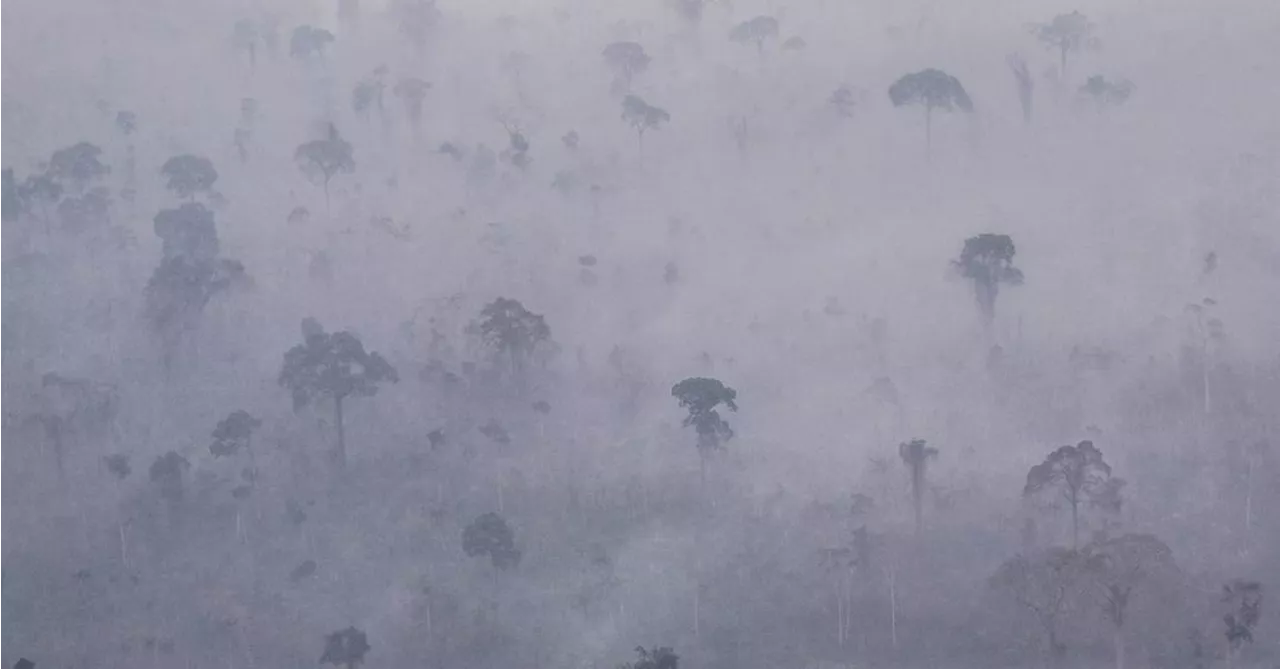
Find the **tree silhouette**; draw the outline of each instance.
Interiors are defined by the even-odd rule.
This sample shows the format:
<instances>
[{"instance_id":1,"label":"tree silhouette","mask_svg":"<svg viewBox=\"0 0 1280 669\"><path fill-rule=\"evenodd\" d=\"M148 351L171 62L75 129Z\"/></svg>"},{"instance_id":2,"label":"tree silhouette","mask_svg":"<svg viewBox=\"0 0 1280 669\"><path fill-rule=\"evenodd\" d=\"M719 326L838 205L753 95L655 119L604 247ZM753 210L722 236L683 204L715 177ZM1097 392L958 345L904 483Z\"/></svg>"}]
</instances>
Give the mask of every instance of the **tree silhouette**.
<instances>
[{"instance_id":1,"label":"tree silhouette","mask_svg":"<svg viewBox=\"0 0 1280 669\"><path fill-rule=\"evenodd\" d=\"M247 280L245 269L239 261L226 259L206 260L183 255L164 258L149 279L146 288L146 314L154 329L162 334L175 335L192 327L195 321L214 297Z\"/></svg>"},{"instance_id":2,"label":"tree silhouette","mask_svg":"<svg viewBox=\"0 0 1280 669\"><path fill-rule=\"evenodd\" d=\"M173 451L169 451L157 458L151 465L148 472L149 479L157 488L161 496L168 504L171 522L175 521L185 493L184 478L185 471L191 467L187 459Z\"/></svg>"},{"instance_id":3,"label":"tree silhouette","mask_svg":"<svg viewBox=\"0 0 1280 669\"><path fill-rule=\"evenodd\" d=\"M462 537L462 548L468 557L489 557L493 566L501 570L506 570L517 566L522 556L521 552L515 545L513 531L502 517L496 513L490 512L478 517L464 529Z\"/></svg>"},{"instance_id":4,"label":"tree silhouette","mask_svg":"<svg viewBox=\"0 0 1280 669\"><path fill-rule=\"evenodd\" d=\"M529 311L517 300L500 297L482 308L476 327L482 339L496 354L506 357L512 374L517 374L526 367L530 358L540 345L550 341L551 333L543 316Z\"/></svg>"},{"instance_id":5,"label":"tree silhouette","mask_svg":"<svg viewBox=\"0 0 1280 669\"><path fill-rule=\"evenodd\" d=\"M995 306L1000 284L1019 285L1024 281L1023 273L1012 265L1016 249L1012 240L1008 235L984 233L966 239L960 257L951 263L961 276L972 281L976 300L983 320L984 327L989 331L995 317Z\"/></svg>"},{"instance_id":6,"label":"tree silhouette","mask_svg":"<svg viewBox=\"0 0 1280 669\"><path fill-rule=\"evenodd\" d=\"M887 91L893 106L920 105L925 109L926 131L926 146L931 148L931 131L932 115L934 110L951 111L957 108L965 112L972 112L973 104L964 88L957 78L935 68L904 75L892 84Z\"/></svg>"},{"instance_id":7,"label":"tree silhouette","mask_svg":"<svg viewBox=\"0 0 1280 669\"><path fill-rule=\"evenodd\" d=\"M334 35L327 30L306 25L300 25L292 32L290 42L290 55L307 61L313 56L322 58L327 45L335 41Z\"/></svg>"},{"instance_id":8,"label":"tree silhouette","mask_svg":"<svg viewBox=\"0 0 1280 669\"><path fill-rule=\"evenodd\" d=\"M602 55L607 64L615 70L620 80L624 85L624 89L629 90L633 77L645 71L651 60L640 43L628 41L619 41L610 44L603 49Z\"/></svg>"},{"instance_id":9,"label":"tree silhouette","mask_svg":"<svg viewBox=\"0 0 1280 669\"><path fill-rule=\"evenodd\" d=\"M1135 89L1134 85L1126 80L1108 81L1103 75L1093 75L1079 89L1079 94L1092 100L1100 108L1110 106L1118 106L1125 103Z\"/></svg>"},{"instance_id":10,"label":"tree silhouette","mask_svg":"<svg viewBox=\"0 0 1280 669\"><path fill-rule=\"evenodd\" d=\"M1261 618L1261 608L1263 597L1262 585L1258 582L1234 579L1223 586L1222 601L1229 606L1229 610L1223 617L1225 628L1224 633L1228 646L1228 661L1229 667L1234 661L1235 657L1244 644L1254 642L1253 632Z\"/></svg>"},{"instance_id":11,"label":"tree silhouette","mask_svg":"<svg viewBox=\"0 0 1280 669\"><path fill-rule=\"evenodd\" d=\"M20 183L7 184L4 205L9 212L6 216L6 220L11 220L22 214L30 213L36 215L44 224L47 231L51 224L50 210L56 205L63 193L63 188L57 180L47 172L29 175ZM12 170L7 168L6 173L12 178Z\"/></svg>"},{"instance_id":12,"label":"tree silhouette","mask_svg":"<svg viewBox=\"0 0 1280 669\"><path fill-rule=\"evenodd\" d=\"M730 32L729 36L732 41L743 43L754 43L759 53L763 55L763 44L769 38L777 38L779 33L779 24L776 18L769 16L761 15L737 24Z\"/></svg>"},{"instance_id":13,"label":"tree silhouette","mask_svg":"<svg viewBox=\"0 0 1280 669\"><path fill-rule=\"evenodd\" d=\"M624 99L622 105L622 118L636 130L641 148L643 147L643 135L648 130L660 128L664 123L671 121L669 113L662 109L648 104L640 97L633 95L627 95Z\"/></svg>"},{"instance_id":14,"label":"tree silhouette","mask_svg":"<svg viewBox=\"0 0 1280 669\"><path fill-rule=\"evenodd\" d=\"M236 48L247 53L251 69L256 68L257 56L257 46L260 39L257 29L252 20L246 18L238 20L234 25L232 33L232 42Z\"/></svg>"},{"instance_id":15,"label":"tree silhouette","mask_svg":"<svg viewBox=\"0 0 1280 669\"><path fill-rule=\"evenodd\" d=\"M371 647L368 643L366 633L353 627L349 627L326 635L324 649L319 663L354 669L362 664Z\"/></svg>"},{"instance_id":16,"label":"tree silhouette","mask_svg":"<svg viewBox=\"0 0 1280 669\"><path fill-rule=\"evenodd\" d=\"M937 449L927 446L926 440L914 439L908 442L904 442L899 445L899 453L900 457L910 473L915 523L917 533L922 528L923 496L925 489L927 464L929 460L937 457L939 453Z\"/></svg>"},{"instance_id":17,"label":"tree silhouette","mask_svg":"<svg viewBox=\"0 0 1280 669\"><path fill-rule=\"evenodd\" d=\"M356 166L351 144L343 139L334 125L329 124L327 138L303 143L296 148L294 156L299 168L307 178L318 185L322 185L325 197L327 213L330 206L330 182L337 174L354 172Z\"/></svg>"},{"instance_id":18,"label":"tree silhouette","mask_svg":"<svg viewBox=\"0 0 1280 669\"><path fill-rule=\"evenodd\" d=\"M1024 59L1018 54L1012 54L1007 59L1010 69L1014 77L1017 88L1018 96L1024 119L1027 124L1032 120L1033 106L1034 82Z\"/></svg>"},{"instance_id":19,"label":"tree silhouette","mask_svg":"<svg viewBox=\"0 0 1280 669\"><path fill-rule=\"evenodd\" d=\"M202 193L208 194L218 178L218 173L209 159L189 154L184 154L169 158L161 167L161 174L166 180L166 187L179 197L194 200L195 195Z\"/></svg>"},{"instance_id":20,"label":"tree silhouette","mask_svg":"<svg viewBox=\"0 0 1280 669\"><path fill-rule=\"evenodd\" d=\"M400 80L394 88L393 92L405 105L407 115L415 131L420 128L423 106L427 91L431 88L431 84L415 77L405 77Z\"/></svg>"},{"instance_id":21,"label":"tree silhouette","mask_svg":"<svg viewBox=\"0 0 1280 669\"><path fill-rule=\"evenodd\" d=\"M671 647L655 647L650 651L641 646L637 646L635 650L638 656L635 662L620 664L618 669L678 669L679 657Z\"/></svg>"},{"instance_id":22,"label":"tree silhouette","mask_svg":"<svg viewBox=\"0 0 1280 669\"><path fill-rule=\"evenodd\" d=\"M698 438L696 445L700 458L700 470L701 482L705 485L706 459L723 447L723 443L731 439L735 433L715 408L722 404L735 413L739 409L736 403L737 391L714 378L693 377L685 379L672 387L671 393L678 401L680 407L687 410L688 414L682 421L683 426L695 428Z\"/></svg>"},{"instance_id":23,"label":"tree silhouette","mask_svg":"<svg viewBox=\"0 0 1280 669\"><path fill-rule=\"evenodd\" d=\"M1082 552L1100 590L1102 610L1113 629L1116 669L1124 669L1125 661L1123 632L1131 596L1135 588L1149 587L1177 575L1178 570L1169 547L1152 534L1126 534L1118 537L1098 540L1086 546Z\"/></svg>"},{"instance_id":24,"label":"tree silhouette","mask_svg":"<svg viewBox=\"0 0 1280 669\"><path fill-rule=\"evenodd\" d=\"M117 498L122 497L121 488L125 479L131 475L132 469L129 456L125 454L112 454L102 457L103 465L116 481ZM127 569L128 565L128 545L123 514L119 508L120 504L118 498L117 503L117 516L118 534L120 542L121 562Z\"/></svg>"},{"instance_id":25,"label":"tree silhouette","mask_svg":"<svg viewBox=\"0 0 1280 669\"><path fill-rule=\"evenodd\" d=\"M25 202L22 201L21 195L13 168L3 168L3 191L0 201L3 211L3 221L17 220L26 211Z\"/></svg>"},{"instance_id":26,"label":"tree silhouette","mask_svg":"<svg viewBox=\"0 0 1280 669\"><path fill-rule=\"evenodd\" d=\"M377 395L379 384L399 381L396 371L377 352L366 352L363 345L355 335L346 331L326 333L314 319L305 319L302 326L304 342L286 351L278 382L291 392L294 409L298 410L323 397L333 399L337 445L335 459L339 467L345 467L346 457L343 411L343 402L350 397L369 397Z\"/></svg>"},{"instance_id":27,"label":"tree silhouette","mask_svg":"<svg viewBox=\"0 0 1280 669\"><path fill-rule=\"evenodd\" d=\"M1058 51L1060 58L1061 77L1065 82L1067 74L1068 54L1096 41L1092 36L1094 25L1083 15L1076 10L1070 13L1057 15L1049 22L1030 26L1032 33L1048 48Z\"/></svg>"},{"instance_id":28,"label":"tree silhouette","mask_svg":"<svg viewBox=\"0 0 1280 669\"><path fill-rule=\"evenodd\" d=\"M1018 605L1030 613L1043 630L1049 655L1056 659L1065 652L1065 647L1057 638L1062 615L1070 608L1072 597L1089 570L1087 559L1077 551L1056 547L1027 555L1018 555L1001 564L989 582L992 587L1010 594Z\"/></svg>"},{"instance_id":29,"label":"tree silhouette","mask_svg":"<svg viewBox=\"0 0 1280 669\"><path fill-rule=\"evenodd\" d=\"M194 261L211 261L217 258L220 252L220 245L213 212L200 203L184 203L176 209L161 210L153 219L153 229L157 237L161 238L163 257L168 258L184 257Z\"/></svg>"},{"instance_id":30,"label":"tree silhouette","mask_svg":"<svg viewBox=\"0 0 1280 669\"><path fill-rule=\"evenodd\" d=\"M1042 463L1034 466L1029 470L1023 492L1024 497L1029 497L1050 489L1056 489L1062 497L1071 507L1073 548L1078 547L1079 511L1081 504L1107 493L1110 487L1108 482L1111 477L1111 467L1103 460L1103 455L1091 441L1085 440L1075 446L1065 445L1051 452Z\"/></svg>"},{"instance_id":31,"label":"tree silhouette","mask_svg":"<svg viewBox=\"0 0 1280 669\"><path fill-rule=\"evenodd\" d=\"M208 449L215 458L234 455L241 450L252 453L252 436L254 431L261 426L261 421L243 410L236 410L223 419L219 421L211 435L213 441Z\"/></svg>"},{"instance_id":32,"label":"tree silhouette","mask_svg":"<svg viewBox=\"0 0 1280 669\"><path fill-rule=\"evenodd\" d=\"M88 142L80 142L76 144L54 152L50 158L47 174L56 181L63 189L77 193L83 193L92 184L98 181L110 173L110 168L101 162L102 149Z\"/></svg>"}]
</instances>

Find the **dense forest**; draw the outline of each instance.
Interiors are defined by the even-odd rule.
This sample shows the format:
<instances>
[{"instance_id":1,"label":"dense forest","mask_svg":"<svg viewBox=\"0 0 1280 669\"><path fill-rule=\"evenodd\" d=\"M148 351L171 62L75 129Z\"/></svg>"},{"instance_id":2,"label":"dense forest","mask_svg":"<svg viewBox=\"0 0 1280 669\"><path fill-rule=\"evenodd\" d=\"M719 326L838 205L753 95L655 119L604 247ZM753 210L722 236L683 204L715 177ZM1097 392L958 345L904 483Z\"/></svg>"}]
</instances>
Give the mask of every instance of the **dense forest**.
<instances>
[{"instance_id":1,"label":"dense forest","mask_svg":"<svg viewBox=\"0 0 1280 669\"><path fill-rule=\"evenodd\" d=\"M1280 250L1280 137L1276 8L1265 2L822 0L437 1L433 0L10 0L3 13L3 657L4 667L571 669L1269 668L1280 664Z\"/></svg>"}]
</instances>

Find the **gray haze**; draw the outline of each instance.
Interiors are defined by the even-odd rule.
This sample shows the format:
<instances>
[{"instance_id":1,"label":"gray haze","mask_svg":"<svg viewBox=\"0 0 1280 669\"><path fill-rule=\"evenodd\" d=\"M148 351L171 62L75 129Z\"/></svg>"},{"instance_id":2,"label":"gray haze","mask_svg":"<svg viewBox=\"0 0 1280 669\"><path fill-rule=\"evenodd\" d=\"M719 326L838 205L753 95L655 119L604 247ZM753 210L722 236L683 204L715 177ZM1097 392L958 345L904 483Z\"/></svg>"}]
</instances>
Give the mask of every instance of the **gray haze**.
<instances>
[{"instance_id":1,"label":"gray haze","mask_svg":"<svg viewBox=\"0 0 1280 669\"><path fill-rule=\"evenodd\" d=\"M594 0L235 0L11 0L3 5L3 666L53 667L417 667L467 669L1086 668L1280 667L1280 220L1280 10L1272 1Z\"/></svg>"}]
</instances>

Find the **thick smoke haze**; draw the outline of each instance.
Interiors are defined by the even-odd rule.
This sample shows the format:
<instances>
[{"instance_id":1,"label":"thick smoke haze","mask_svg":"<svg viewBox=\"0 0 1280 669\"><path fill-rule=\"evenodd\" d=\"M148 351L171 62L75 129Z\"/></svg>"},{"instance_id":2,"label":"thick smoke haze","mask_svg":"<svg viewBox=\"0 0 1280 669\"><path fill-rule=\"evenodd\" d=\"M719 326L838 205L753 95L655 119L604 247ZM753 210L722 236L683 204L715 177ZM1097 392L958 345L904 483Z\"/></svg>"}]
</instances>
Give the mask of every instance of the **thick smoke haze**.
<instances>
[{"instance_id":1,"label":"thick smoke haze","mask_svg":"<svg viewBox=\"0 0 1280 669\"><path fill-rule=\"evenodd\" d=\"M1280 8L1266 0L1182 1L465 0L11 0L3 5L3 665L30 667L430 667L434 669L1195 668L1280 666L1280 307Z\"/></svg>"}]
</instances>

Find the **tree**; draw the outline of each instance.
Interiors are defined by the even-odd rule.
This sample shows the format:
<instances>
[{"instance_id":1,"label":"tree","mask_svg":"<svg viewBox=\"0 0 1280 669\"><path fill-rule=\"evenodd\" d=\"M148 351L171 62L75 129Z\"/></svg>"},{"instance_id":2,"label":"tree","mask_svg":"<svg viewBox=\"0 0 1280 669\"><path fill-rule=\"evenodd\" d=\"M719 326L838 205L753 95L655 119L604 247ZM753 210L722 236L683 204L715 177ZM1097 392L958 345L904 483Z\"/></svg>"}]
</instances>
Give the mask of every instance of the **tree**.
<instances>
[{"instance_id":1,"label":"tree","mask_svg":"<svg viewBox=\"0 0 1280 669\"><path fill-rule=\"evenodd\" d=\"M315 57L323 57L325 47L336 40L334 35L327 30L306 25L300 25L292 32L290 42L290 55L305 60Z\"/></svg>"},{"instance_id":2,"label":"tree","mask_svg":"<svg viewBox=\"0 0 1280 669\"><path fill-rule=\"evenodd\" d=\"M678 401L680 407L687 410L688 414L682 421L682 426L695 428L698 438L696 445L700 458L700 475L705 486L706 461L709 456L723 447L724 442L732 439L735 433L715 408L722 404L735 413L738 409L736 390L713 378L694 377L685 379L672 387L671 393Z\"/></svg>"},{"instance_id":3,"label":"tree","mask_svg":"<svg viewBox=\"0 0 1280 669\"><path fill-rule=\"evenodd\" d=\"M394 88L393 92L405 105L407 115L415 131L419 129L422 117L423 105L427 91L431 88L431 84L415 77L405 77L400 80Z\"/></svg>"},{"instance_id":4,"label":"tree","mask_svg":"<svg viewBox=\"0 0 1280 669\"><path fill-rule=\"evenodd\" d=\"M36 213L44 222L46 229L50 224L50 209L54 207L63 194L64 189L56 179L47 173L28 175L16 188L16 198L5 198L7 207L11 199L20 212L27 212Z\"/></svg>"},{"instance_id":5,"label":"tree","mask_svg":"<svg viewBox=\"0 0 1280 669\"><path fill-rule=\"evenodd\" d=\"M184 154L169 158L161 167L161 175L167 180L166 187L179 197L193 201L196 195L202 193L207 195L218 178L218 174L210 159L189 154Z\"/></svg>"},{"instance_id":6,"label":"tree","mask_svg":"<svg viewBox=\"0 0 1280 669\"><path fill-rule=\"evenodd\" d=\"M551 332L543 316L529 311L517 300L499 297L483 308L476 326L483 341L497 354L506 357L512 374L517 374L526 367L531 357L539 347L550 340Z\"/></svg>"},{"instance_id":7,"label":"tree","mask_svg":"<svg viewBox=\"0 0 1280 669\"><path fill-rule=\"evenodd\" d=\"M932 114L935 109L950 112L957 108L967 113L973 110L973 103L959 80L943 71L935 69L927 69L918 72L907 74L898 79L887 91L893 106L898 107L909 105L922 105L925 111L926 131L926 146L931 148L931 130Z\"/></svg>"},{"instance_id":8,"label":"tree","mask_svg":"<svg viewBox=\"0 0 1280 669\"><path fill-rule=\"evenodd\" d=\"M618 669L678 669L679 657L671 647L655 647L650 651L641 646L637 646L635 650L638 656L636 662L620 664Z\"/></svg>"},{"instance_id":9,"label":"tree","mask_svg":"<svg viewBox=\"0 0 1280 669\"><path fill-rule=\"evenodd\" d=\"M517 566L522 556L521 552L515 545L513 531L504 519L496 513L490 512L479 516L463 530L462 547L467 557L489 557L494 568L506 570Z\"/></svg>"},{"instance_id":10,"label":"tree","mask_svg":"<svg viewBox=\"0 0 1280 669\"><path fill-rule=\"evenodd\" d=\"M738 24L730 31L729 36L732 41L743 43L755 43L759 54L763 54L763 44L769 37L777 38L779 31L779 24L776 18L769 16L761 15Z\"/></svg>"},{"instance_id":11,"label":"tree","mask_svg":"<svg viewBox=\"0 0 1280 669\"><path fill-rule=\"evenodd\" d=\"M163 259L148 281L146 288L146 313L154 328L159 332L173 335L189 328L214 296L248 280L244 267L239 261L226 259L198 259L183 254Z\"/></svg>"},{"instance_id":12,"label":"tree","mask_svg":"<svg viewBox=\"0 0 1280 669\"><path fill-rule=\"evenodd\" d=\"M93 183L101 179L110 173L110 168L101 161L102 150L95 145L87 142L80 142L74 145L54 152L50 159L47 174L59 183L63 188L77 192L83 192Z\"/></svg>"},{"instance_id":13,"label":"tree","mask_svg":"<svg viewBox=\"0 0 1280 669\"><path fill-rule=\"evenodd\" d=\"M1091 441L1085 440L1075 446L1065 445L1051 452L1042 463L1034 466L1029 470L1023 492L1024 497L1029 497L1050 489L1056 489L1062 497L1071 507L1073 548L1078 547L1079 509L1082 503L1106 495L1111 487L1108 482L1111 477L1111 467L1103 460L1103 455Z\"/></svg>"},{"instance_id":14,"label":"tree","mask_svg":"<svg viewBox=\"0 0 1280 669\"><path fill-rule=\"evenodd\" d=\"M1097 41L1092 36L1094 25L1083 15L1076 10L1068 14L1057 15L1050 22L1031 25L1031 32L1048 48L1058 51L1060 56L1060 67L1062 79L1065 81L1067 74L1068 54Z\"/></svg>"},{"instance_id":15,"label":"tree","mask_svg":"<svg viewBox=\"0 0 1280 669\"><path fill-rule=\"evenodd\" d=\"M399 382L398 376L394 368L377 352L366 352L362 343L354 334L346 331L326 333L315 320L308 318L303 321L302 328L304 343L293 347L285 353L278 383L290 391L295 411L300 409L323 397L333 399L337 445L335 459L339 467L345 467L346 459L343 413L343 402L350 397L372 397L378 393L379 384Z\"/></svg>"},{"instance_id":16,"label":"tree","mask_svg":"<svg viewBox=\"0 0 1280 669\"><path fill-rule=\"evenodd\" d=\"M939 453L938 449L927 446L926 440L914 439L908 442L904 442L899 445L899 456L910 472L913 503L916 531L919 532L922 526L923 500L926 478L926 468L929 460L937 457Z\"/></svg>"},{"instance_id":17,"label":"tree","mask_svg":"<svg viewBox=\"0 0 1280 669\"><path fill-rule=\"evenodd\" d=\"M58 476L61 480L65 475L64 466L67 442L74 434L93 435L111 430L119 408L118 391L112 386L50 372L42 376L33 409L24 417L24 423L38 426L53 453Z\"/></svg>"},{"instance_id":18,"label":"tree","mask_svg":"<svg viewBox=\"0 0 1280 669\"><path fill-rule=\"evenodd\" d=\"M1152 534L1126 534L1119 537L1095 541L1085 547L1082 551L1100 589L1102 609L1114 632L1114 648L1116 669L1124 669L1125 659L1123 632L1131 595L1135 587L1148 587L1178 572L1170 548Z\"/></svg>"},{"instance_id":19,"label":"tree","mask_svg":"<svg viewBox=\"0 0 1280 669\"><path fill-rule=\"evenodd\" d=\"M169 505L171 521L177 517L177 512L184 499L184 472L191 467L186 458L173 451L169 451L155 459L149 469L149 479L158 489L161 496Z\"/></svg>"},{"instance_id":20,"label":"tree","mask_svg":"<svg viewBox=\"0 0 1280 669\"><path fill-rule=\"evenodd\" d=\"M602 54L607 64L614 69L624 85L624 89L629 90L633 77L645 71L651 60L640 43L628 41L619 41L610 44L603 49Z\"/></svg>"},{"instance_id":21,"label":"tree","mask_svg":"<svg viewBox=\"0 0 1280 669\"><path fill-rule=\"evenodd\" d=\"M260 39L257 28L251 20L246 18L238 20L233 27L232 41L236 48L243 50L247 53L251 69L256 68L257 46Z\"/></svg>"},{"instance_id":22,"label":"tree","mask_svg":"<svg viewBox=\"0 0 1280 669\"><path fill-rule=\"evenodd\" d=\"M1254 642L1253 632L1261 617L1261 608L1263 597L1263 590L1260 582L1234 579L1223 586L1222 600L1230 608L1223 618L1225 628L1224 632L1228 647L1227 656L1229 666L1233 663L1236 656L1244 644Z\"/></svg>"},{"instance_id":23,"label":"tree","mask_svg":"<svg viewBox=\"0 0 1280 669\"><path fill-rule=\"evenodd\" d=\"M21 197L14 170L10 168L3 168L3 191L0 201L3 211L3 221L17 220L25 211L25 203L21 202Z\"/></svg>"},{"instance_id":24,"label":"tree","mask_svg":"<svg viewBox=\"0 0 1280 669\"><path fill-rule=\"evenodd\" d=\"M355 164L352 145L343 139L334 125L330 123L327 138L309 141L299 145L295 151L295 161L306 177L314 183L323 187L327 212L330 204L330 182L337 174L354 172Z\"/></svg>"},{"instance_id":25,"label":"tree","mask_svg":"<svg viewBox=\"0 0 1280 669\"><path fill-rule=\"evenodd\" d=\"M161 238L163 255L166 258L184 257L197 261L213 261L219 256L220 248L213 212L200 203L184 203L176 209L161 210L153 219L153 229L157 237Z\"/></svg>"},{"instance_id":26,"label":"tree","mask_svg":"<svg viewBox=\"0 0 1280 669\"><path fill-rule=\"evenodd\" d=\"M972 281L975 296L985 328L989 330L994 320L996 300L1000 284L1019 285L1024 281L1023 273L1012 265L1016 248L1010 236L999 234L985 233L966 239L960 257L951 263L961 276Z\"/></svg>"},{"instance_id":27,"label":"tree","mask_svg":"<svg viewBox=\"0 0 1280 669\"><path fill-rule=\"evenodd\" d=\"M123 497L120 489L124 482L133 472L128 454L112 454L103 457L102 461L107 471L116 479L117 497ZM128 568L128 546L123 513L119 510L119 499L117 505L117 522L122 564Z\"/></svg>"},{"instance_id":28,"label":"tree","mask_svg":"<svg viewBox=\"0 0 1280 669\"><path fill-rule=\"evenodd\" d=\"M1059 618L1066 610L1082 579L1087 572L1087 564L1082 554L1074 550L1055 547L1041 552L1025 555L1018 555L1001 564L990 581L992 588L1009 593L1018 605L1030 613L1043 630L1049 655L1056 659L1065 651L1065 646L1058 641Z\"/></svg>"},{"instance_id":29,"label":"tree","mask_svg":"<svg viewBox=\"0 0 1280 669\"><path fill-rule=\"evenodd\" d=\"M1033 106L1034 82L1024 59L1018 54L1012 54L1007 59L1010 69L1014 77L1017 88L1018 95L1025 122L1029 124L1032 118Z\"/></svg>"},{"instance_id":30,"label":"tree","mask_svg":"<svg viewBox=\"0 0 1280 669\"><path fill-rule=\"evenodd\" d=\"M641 148L643 147L643 136L646 131L651 129L656 130L663 124L670 121L670 114L662 109L648 104L640 97L633 95L627 95L624 99L622 105L622 118L636 130Z\"/></svg>"},{"instance_id":31,"label":"tree","mask_svg":"<svg viewBox=\"0 0 1280 669\"><path fill-rule=\"evenodd\" d=\"M1079 89L1079 94L1092 100L1100 108L1108 106L1118 106L1125 103L1135 89L1134 85L1126 80L1108 81L1103 75L1093 75Z\"/></svg>"},{"instance_id":32,"label":"tree","mask_svg":"<svg viewBox=\"0 0 1280 669\"><path fill-rule=\"evenodd\" d=\"M365 655L372 649L367 640L366 633L353 627L349 627L326 635L325 644L320 663L354 669L363 663Z\"/></svg>"},{"instance_id":33,"label":"tree","mask_svg":"<svg viewBox=\"0 0 1280 669\"><path fill-rule=\"evenodd\" d=\"M214 457L232 456L240 450L247 451L252 459L252 436L254 431L261 426L261 421L243 410L236 410L218 423L210 436L214 439L209 448Z\"/></svg>"}]
</instances>

